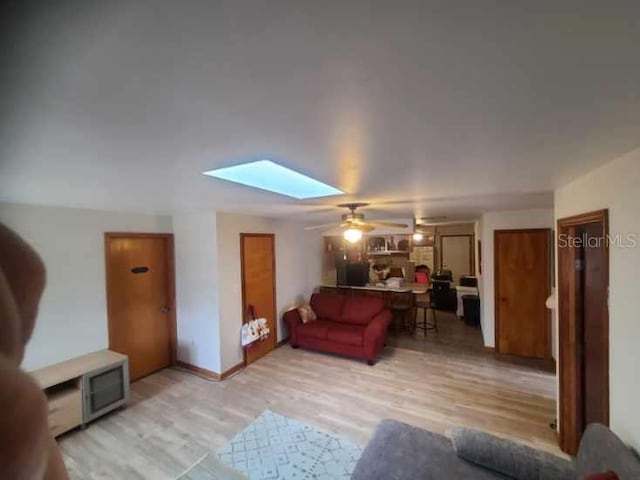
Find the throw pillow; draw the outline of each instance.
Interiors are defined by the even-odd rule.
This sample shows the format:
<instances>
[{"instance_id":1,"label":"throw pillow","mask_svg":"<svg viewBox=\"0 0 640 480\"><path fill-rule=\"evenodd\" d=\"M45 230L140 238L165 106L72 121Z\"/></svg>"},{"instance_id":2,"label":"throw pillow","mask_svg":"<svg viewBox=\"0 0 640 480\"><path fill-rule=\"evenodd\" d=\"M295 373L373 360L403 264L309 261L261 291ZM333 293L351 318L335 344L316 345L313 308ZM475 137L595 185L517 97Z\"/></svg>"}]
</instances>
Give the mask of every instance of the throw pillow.
<instances>
[{"instance_id":1,"label":"throw pillow","mask_svg":"<svg viewBox=\"0 0 640 480\"><path fill-rule=\"evenodd\" d=\"M483 432L464 428L454 428L452 432L452 441L458 457L470 462L512 478L523 480L575 480L576 476L573 464L569 461L551 454Z\"/></svg>"},{"instance_id":2,"label":"throw pillow","mask_svg":"<svg viewBox=\"0 0 640 480\"><path fill-rule=\"evenodd\" d=\"M589 475L586 479L587 480L619 480L619 478L615 472L611 471Z\"/></svg>"},{"instance_id":3,"label":"throw pillow","mask_svg":"<svg viewBox=\"0 0 640 480\"><path fill-rule=\"evenodd\" d=\"M297 308L303 323L307 323L311 321L316 321L317 317L315 313L309 304L306 304L302 305L297 307Z\"/></svg>"}]
</instances>

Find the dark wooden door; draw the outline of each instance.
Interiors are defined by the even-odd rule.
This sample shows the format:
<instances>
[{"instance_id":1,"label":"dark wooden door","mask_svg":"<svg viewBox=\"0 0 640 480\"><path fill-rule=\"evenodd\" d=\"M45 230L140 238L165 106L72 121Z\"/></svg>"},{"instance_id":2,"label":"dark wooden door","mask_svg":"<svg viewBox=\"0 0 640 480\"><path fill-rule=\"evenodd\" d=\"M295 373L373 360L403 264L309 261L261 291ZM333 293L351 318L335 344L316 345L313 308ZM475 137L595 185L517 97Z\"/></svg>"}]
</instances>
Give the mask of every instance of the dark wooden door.
<instances>
[{"instance_id":1,"label":"dark wooden door","mask_svg":"<svg viewBox=\"0 0 640 480\"><path fill-rule=\"evenodd\" d=\"M245 351L245 360L247 364L254 362L274 349L277 343L276 295L275 284L275 236L271 234L241 234L241 259L243 306L243 322L247 321L246 314L250 305L253 306L256 316L266 318L270 329L270 336L264 341L258 342L253 346Z\"/></svg>"},{"instance_id":2,"label":"dark wooden door","mask_svg":"<svg viewBox=\"0 0 640 480\"><path fill-rule=\"evenodd\" d=\"M109 348L129 356L130 378L134 380L171 365L172 313L172 270L170 264L171 240L167 235L159 236L116 236L106 234L106 261L108 308Z\"/></svg>"},{"instance_id":3,"label":"dark wooden door","mask_svg":"<svg viewBox=\"0 0 640 480\"><path fill-rule=\"evenodd\" d=\"M550 292L550 229L536 229L534 230L515 230L495 231L495 286L496 348L498 353L516 355L526 357L548 359L551 355L550 314L545 304Z\"/></svg>"},{"instance_id":4,"label":"dark wooden door","mask_svg":"<svg viewBox=\"0 0 640 480\"><path fill-rule=\"evenodd\" d=\"M582 362L583 366L582 377L583 393L582 397L583 409L583 428L592 423L599 423L608 424L608 367L608 342L602 340L608 338L608 322L604 321L607 309L607 287L604 283L605 260L602 231L602 225L597 223L590 223L578 229L585 241L582 249L580 269L583 326L580 337Z\"/></svg>"},{"instance_id":5,"label":"dark wooden door","mask_svg":"<svg viewBox=\"0 0 640 480\"><path fill-rule=\"evenodd\" d=\"M604 210L558 220L558 255L559 277L558 291L559 333L559 420L560 446L565 453L576 454L583 431L589 423L609 424L609 343L608 298L609 271L608 234L608 212Z\"/></svg>"}]
</instances>

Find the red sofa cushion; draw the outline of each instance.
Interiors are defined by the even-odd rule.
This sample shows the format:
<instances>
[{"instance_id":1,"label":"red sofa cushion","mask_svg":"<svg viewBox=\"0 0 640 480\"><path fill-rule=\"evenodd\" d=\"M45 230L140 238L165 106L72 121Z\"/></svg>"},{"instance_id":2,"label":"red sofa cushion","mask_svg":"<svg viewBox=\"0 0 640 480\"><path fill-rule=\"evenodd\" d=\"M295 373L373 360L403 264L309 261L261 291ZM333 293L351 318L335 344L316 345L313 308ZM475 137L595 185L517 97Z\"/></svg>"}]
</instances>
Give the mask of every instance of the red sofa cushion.
<instances>
[{"instance_id":1,"label":"red sofa cushion","mask_svg":"<svg viewBox=\"0 0 640 480\"><path fill-rule=\"evenodd\" d=\"M304 324L300 324L297 328L297 335L310 338L314 338L323 340L327 339L328 330L332 327L335 322L324 320L318 320L312 321Z\"/></svg>"},{"instance_id":2,"label":"red sofa cushion","mask_svg":"<svg viewBox=\"0 0 640 480\"><path fill-rule=\"evenodd\" d=\"M618 476L615 472L611 471L589 475L586 479L587 480L619 480Z\"/></svg>"},{"instance_id":3,"label":"red sofa cushion","mask_svg":"<svg viewBox=\"0 0 640 480\"><path fill-rule=\"evenodd\" d=\"M337 323L329 327L327 338L329 340L337 343L349 345L354 345L358 346L363 345L365 328L364 326Z\"/></svg>"},{"instance_id":4,"label":"red sofa cushion","mask_svg":"<svg viewBox=\"0 0 640 480\"><path fill-rule=\"evenodd\" d=\"M383 299L377 297L356 296L346 299L342 313L341 321L347 323L359 325L367 325L375 315L382 311L385 307Z\"/></svg>"},{"instance_id":5,"label":"red sofa cushion","mask_svg":"<svg viewBox=\"0 0 640 480\"><path fill-rule=\"evenodd\" d=\"M345 302L345 297L341 295L314 293L310 300L310 304L318 319L323 319L328 320L339 321L342 315L343 306Z\"/></svg>"}]
</instances>

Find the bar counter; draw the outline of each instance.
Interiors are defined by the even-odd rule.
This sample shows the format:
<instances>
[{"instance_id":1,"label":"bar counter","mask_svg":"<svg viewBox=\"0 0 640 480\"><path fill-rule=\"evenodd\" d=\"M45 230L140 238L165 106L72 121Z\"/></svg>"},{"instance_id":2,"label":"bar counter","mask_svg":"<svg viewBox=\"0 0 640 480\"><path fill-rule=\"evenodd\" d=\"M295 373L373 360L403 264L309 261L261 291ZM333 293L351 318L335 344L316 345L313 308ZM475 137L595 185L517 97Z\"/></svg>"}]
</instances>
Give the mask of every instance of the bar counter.
<instances>
[{"instance_id":1,"label":"bar counter","mask_svg":"<svg viewBox=\"0 0 640 480\"><path fill-rule=\"evenodd\" d=\"M427 292L428 285L415 283L404 283L401 287L397 288L391 288L393 287L372 285L368 284L364 286L340 286L328 284L324 284L319 287L319 291L327 291L333 293L337 290L346 290L344 291L352 290L356 291L361 290L366 290L376 292L392 292L403 293L410 292L418 294L422 294Z\"/></svg>"},{"instance_id":2,"label":"bar counter","mask_svg":"<svg viewBox=\"0 0 640 480\"><path fill-rule=\"evenodd\" d=\"M396 295L393 294L412 293L412 301L415 306L416 296L428 293L428 286L424 284L412 283L407 282L398 288L393 288L385 286L368 285L360 287L354 286L340 286L325 284L319 286L319 292L346 295L379 296L385 300L385 304L390 305ZM452 290L456 291L457 303L456 313L458 317L463 318L463 307L462 296L467 295L478 295L478 287L470 287L451 285Z\"/></svg>"}]
</instances>

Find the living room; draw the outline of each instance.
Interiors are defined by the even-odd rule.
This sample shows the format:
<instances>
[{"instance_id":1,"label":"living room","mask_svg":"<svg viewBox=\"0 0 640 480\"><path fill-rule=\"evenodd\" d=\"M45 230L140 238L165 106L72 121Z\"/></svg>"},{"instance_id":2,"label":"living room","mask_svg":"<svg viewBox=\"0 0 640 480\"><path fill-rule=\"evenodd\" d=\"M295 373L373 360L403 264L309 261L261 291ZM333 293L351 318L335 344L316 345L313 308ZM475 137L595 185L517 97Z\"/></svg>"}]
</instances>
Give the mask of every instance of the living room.
<instances>
[{"instance_id":1,"label":"living room","mask_svg":"<svg viewBox=\"0 0 640 480\"><path fill-rule=\"evenodd\" d=\"M537 456L536 469L554 468L555 478L582 478L612 470L621 478L638 478L631 451L640 447L637 301L635 274L640 264L637 184L640 180L640 70L637 2L524 2L499 6L485 2L393 2L275 2L59 2L50 5L6 4L2 139L0 143L0 220L30 247L3 230L0 266L18 306L24 300L12 281L40 258L46 270L46 289L29 311L38 311L35 328L25 327L15 350L2 350L12 378L27 382L39 410L15 410L2 425L32 417L34 437L23 436L26 445L55 436L49 455L61 468L23 478L403 478L525 478L501 466L502 455ZM469 269L436 278L450 264L444 244L458 236L469 246ZM4 475L20 479L16 435L8 428L0 432ZM337 268L350 254L368 270L361 285L344 285ZM104 371L119 374L117 399L91 405ZM278 442L241 457L235 449L247 435L275 436ZM226 169L251 165L262 168L267 166L241 185ZM446 282L451 305L433 305L433 283ZM461 277L474 278L476 298L463 305ZM583 437L591 464L569 465ZM322 196L297 191L311 181L329 188ZM589 448L611 438L617 447L598 455ZM252 332L254 318L264 318L269 331ZM568 243L583 239L608 238L604 245ZM484 461L472 442L491 446ZM544 254L531 261L529 246L536 244ZM428 282L416 274L418 265L428 265ZM301 342L303 328L321 337ZM317 320L301 318L309 304ZM411 304L389 300L400 292ZM603 423L607 430L587 429L589 423ZM292 447L307 432L304 448Z\"/></svg>"}]
</instances>

